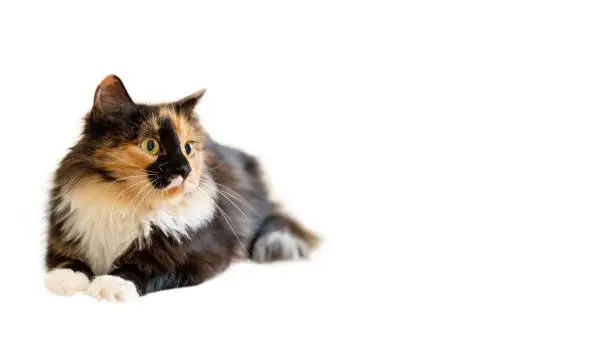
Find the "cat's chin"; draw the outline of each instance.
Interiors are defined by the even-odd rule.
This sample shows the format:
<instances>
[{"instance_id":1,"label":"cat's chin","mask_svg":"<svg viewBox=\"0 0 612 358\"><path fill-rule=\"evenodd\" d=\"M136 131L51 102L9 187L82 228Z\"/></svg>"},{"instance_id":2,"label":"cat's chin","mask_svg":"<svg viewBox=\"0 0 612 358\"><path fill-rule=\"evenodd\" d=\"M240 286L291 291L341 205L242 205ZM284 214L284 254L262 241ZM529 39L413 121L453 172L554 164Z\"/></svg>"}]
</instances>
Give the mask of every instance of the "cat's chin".
<instances>
[{"instance_id":1,"label":"cat's chin","mask_svg":"<svg viewBox=\"0 0 612 358\"><path fill-rule=\"evenodd\" d=\"M182 185L172 187L170 188L164 188L161 194L162 200L162 202L175 202L178 200L182 200L186 193L186 189L184 184L180 184Z\"/></svg>"},{"instance_id":2,"label":"cat's chin","mask_svg":"<svg viewBox=\"0 0 612 358\"><path fill-rule=\"evenodd\" d=\"M169 188L165 188L163 189L164 193L164 195L168 195L171 196L180 194L184 192L184 185L181 185L177 186Z\"/></svg>"}]
</instances>

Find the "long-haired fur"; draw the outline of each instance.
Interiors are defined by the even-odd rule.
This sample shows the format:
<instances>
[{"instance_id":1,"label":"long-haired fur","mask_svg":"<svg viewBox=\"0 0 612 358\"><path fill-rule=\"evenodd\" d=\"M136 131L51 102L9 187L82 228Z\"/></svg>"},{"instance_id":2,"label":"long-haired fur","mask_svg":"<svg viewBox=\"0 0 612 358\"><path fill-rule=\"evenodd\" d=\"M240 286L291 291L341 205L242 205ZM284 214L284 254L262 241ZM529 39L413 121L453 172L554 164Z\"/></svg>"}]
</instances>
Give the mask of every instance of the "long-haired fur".
<instances>
[{"instance_id":1,"label":"long-haired fur","mask_svg":"<svg viewBox=\"0 0 612 358\"><path fill-rule=\"evenodd\" d=\"M46 258L47 275L45 281L48 288L57 294L68 295L83 291L95 297L112 300L124 300L159 290L195 285L221 272L235 259L249 257L260 262L306 257L317 242L315 235L284 213L270 200L258 161L252 156L239 150L219 144L206 132L195 111L196 104L204 94L202 90L177 101L152 105L135 103L118 77L111 75L104 79L96 89L93 106L86 116L80 138L61 161L55 173L49 199L48 232Z\"/></svg>"}]
</instances>

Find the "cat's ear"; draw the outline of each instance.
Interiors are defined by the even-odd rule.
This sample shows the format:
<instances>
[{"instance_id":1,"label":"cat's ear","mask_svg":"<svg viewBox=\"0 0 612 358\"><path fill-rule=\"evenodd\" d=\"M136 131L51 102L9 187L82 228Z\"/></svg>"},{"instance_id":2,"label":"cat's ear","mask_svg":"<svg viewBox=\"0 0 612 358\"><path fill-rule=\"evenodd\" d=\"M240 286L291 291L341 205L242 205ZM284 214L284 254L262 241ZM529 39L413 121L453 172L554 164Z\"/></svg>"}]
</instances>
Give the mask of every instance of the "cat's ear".
<instances>
[{"instance_id":1,"label":"cat's ear","mask_svg":"<svg viewBox=\"0 0 612 358\"><path fill-rule=\"evenodd\" d=\"M130 113L136 109L136 106L132 100L119 77L113 75L109 75L97 86L94 98L93 113L95 119L101 119L110 116L115 117Z\"/></svg>"},{"instance_id":2,"label":"cat's ear","mask_svg":"<svg viewBox=\"0 0 612 358\"><path fill-rule=\"evenodd\" d=\"M183 113L191 113L205 93L207 89L200 89L200 90L173 103L177 110Z\"/></svg>"}]
</instances>

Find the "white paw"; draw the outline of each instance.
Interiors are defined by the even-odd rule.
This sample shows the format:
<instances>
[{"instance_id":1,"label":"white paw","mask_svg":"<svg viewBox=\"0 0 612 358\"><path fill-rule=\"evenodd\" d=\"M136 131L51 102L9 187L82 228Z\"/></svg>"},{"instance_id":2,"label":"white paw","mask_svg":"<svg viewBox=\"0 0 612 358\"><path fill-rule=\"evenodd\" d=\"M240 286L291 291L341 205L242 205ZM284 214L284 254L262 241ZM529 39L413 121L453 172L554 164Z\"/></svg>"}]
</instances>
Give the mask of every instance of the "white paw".
<instances>
[{"instance_id":1,"label":"white paw","mask_svg":"<svg viewBox=\"0 0 612 358\"><path fill-rule=\"evenodd\" d=\"M84 291L89 286L89 279L83 272L76 272L70 269L61 268L59 269L54 269L45 274L44 283L48 290L58 295L67 296L71 296L78 292Z\"/></svg>"},{"instance_id":2,"label":"white paw","mask_svg":"<svg viewBox=\"0 0 612 358\"><path fill-rule=\"evenodd\" d=\"M283 260L295 260L308 257L310 253L310 249L306 243L301 239L288 231L272 231L257 240L253 249L253 259L258 262L267 262Z\"/></svg>"},{"instance_id":3,"label":"white paw","mask_svg":"<svg viewBox=\"0 0 612 358\"><path fill-rule=\"evenodd\" d=\"M129 281L117 276L109 275L103 275L95 278L88 287L86 292L87 294L100 300L105 300L113 302L121 302L131 300L139 297L136 287L133 282Z\"/></svg>"}]
</instances>

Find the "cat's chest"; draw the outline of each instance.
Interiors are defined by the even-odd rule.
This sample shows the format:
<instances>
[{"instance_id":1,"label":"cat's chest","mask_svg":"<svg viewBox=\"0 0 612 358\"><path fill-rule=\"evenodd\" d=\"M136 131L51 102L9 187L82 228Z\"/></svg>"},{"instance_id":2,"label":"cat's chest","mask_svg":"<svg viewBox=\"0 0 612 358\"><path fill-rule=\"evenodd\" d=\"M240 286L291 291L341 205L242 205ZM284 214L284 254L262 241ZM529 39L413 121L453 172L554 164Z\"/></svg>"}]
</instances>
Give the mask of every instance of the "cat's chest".
<instances>
[{"instance_id":1,"label":"cat's chest","mask_svg":"<svg viewBox=\"0 0 612 358\"><path fill-rule=\"evenodd\" d=\"M66 239L73 241L79 246L89 266L96 275L106 274L113 269L113 263L131 246L143 247L149 244L149 237L154 227L164 233L168 240L175 240L179 242L188 238L188 231L204 225L212 216L215 204L203 197L196 196L179 205L166 206L147 212L137 212L132 209L106 205L82 200L78 197L70 198L70 212L64 224Z\"/></svg>"},{"instance_id":2,"label":"cat's chest","mask_svg":"<svg viewBox=\"0 0 612 358\"><path fill-rule=\"evenodd\" d=\"M74 239L80 247L89 266L96 275L108 273L111 269L114 261L130 247L137 240L143 241L147 237L146 227L140 218L136 217L127 210L116 209L112 210L103 206L92 206L84 207L76 205L67 221L69 239Z\"/></svg>"}]
</instances>

